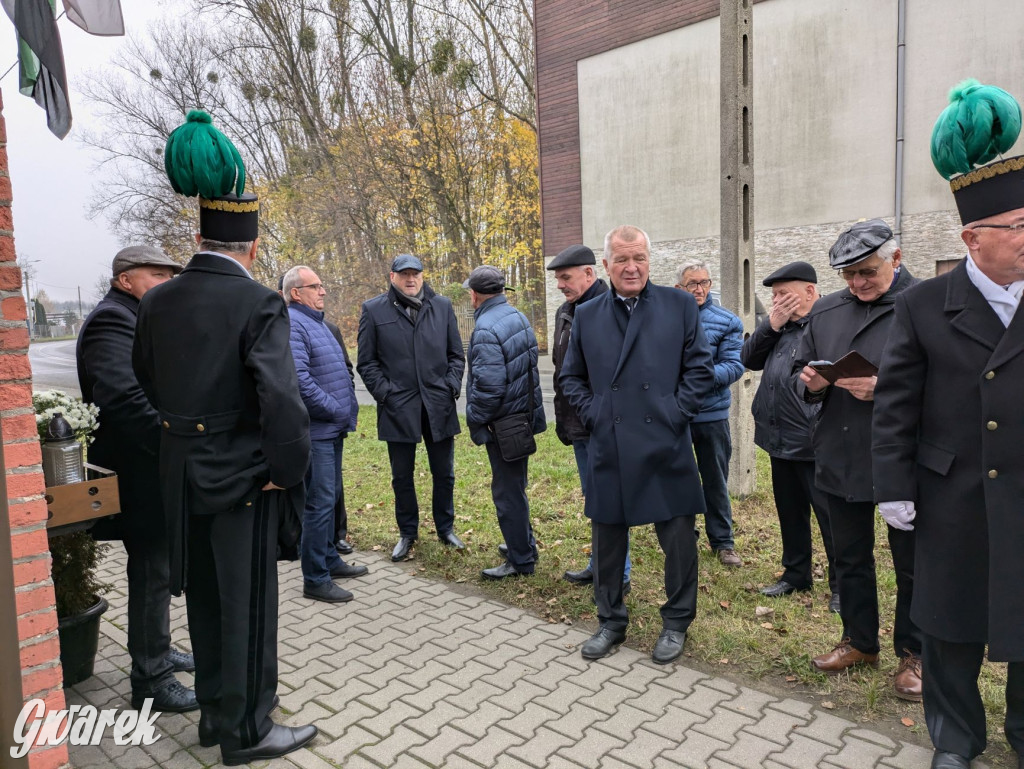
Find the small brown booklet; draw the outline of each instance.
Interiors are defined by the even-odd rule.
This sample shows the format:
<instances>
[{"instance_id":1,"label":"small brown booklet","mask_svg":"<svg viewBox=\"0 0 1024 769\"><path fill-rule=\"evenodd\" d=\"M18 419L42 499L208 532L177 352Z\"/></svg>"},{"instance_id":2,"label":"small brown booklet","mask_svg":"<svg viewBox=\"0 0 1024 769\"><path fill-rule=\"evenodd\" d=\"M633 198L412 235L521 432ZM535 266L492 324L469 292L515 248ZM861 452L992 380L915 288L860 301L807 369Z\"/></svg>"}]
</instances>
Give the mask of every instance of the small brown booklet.
<instances>
[{"instance_id":1,"label":"small brown booklet","mask_svg":"<svg viewBox=\"0 0 1024 769\"><path fill-rule=\"evenodd\" d=\"M826 361L811 361L808 365L816 371L831 384L842 378L850 378L874 376L878 371L878 367L873 364L857 352L853 350L834 362Z\"/></svg>"}]
</instances>

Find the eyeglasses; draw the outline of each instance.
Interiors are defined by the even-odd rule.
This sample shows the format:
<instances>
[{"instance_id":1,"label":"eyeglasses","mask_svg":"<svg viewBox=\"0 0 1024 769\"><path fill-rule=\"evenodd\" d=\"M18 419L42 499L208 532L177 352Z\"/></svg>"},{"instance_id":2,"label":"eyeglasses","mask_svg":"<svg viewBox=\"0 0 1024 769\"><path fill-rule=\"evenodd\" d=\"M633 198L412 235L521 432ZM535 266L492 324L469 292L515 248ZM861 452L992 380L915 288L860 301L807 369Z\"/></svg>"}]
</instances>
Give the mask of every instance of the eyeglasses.
<instances>
[{"instance_id":1,"label":"eyeglasses","mask_svg":"<svg viewBox=\"0 0 1024 769\"><path fill-rule=\"evenodd\" d=\"M877 276L882 266L881 265L871 268L864 268L855 270L849 269L840 269L838 271L843 278L848 281L854 280L858 276L859 276L865 279L871 279Z\"/></svg>"},{"instance_id":2,"label":"eyeglasses","mask_svg":"<svg viewBox=\"0 0 1024 769\"><path fill-rule=\"evenodd\" d=\"M311 288L318 292L322 289L324 289L324 284L320 283L314 283L316 284L311 284L299 286L294 287L300 290L303 289Z\"/></svg>"},{"instance_id":3,"label":"eyeglasses","mask_svg":"<svg viewBox=\"0 0 1024 769\"><path fill-rule=\"evenodd\" d=\"M709 289L713 282L709 279L698 281L693 281L686 283L683 287L686 291L693 292L699 287L705 290Z\"/></svg>"},{"instance_id":4,"label":"eyeglasses","mask_svg":"<svg viewBox=\"0 0 1024 769\"><path fill-rule=\"evenodd\" d=\"M1003 225L999 224L979 224L975 225L970 229L977 229L984 228L1008 230L1013 233L1018 233L1024 231L1024 222L1018 222L1016 223Z\"/></svg>"}]
</instances>

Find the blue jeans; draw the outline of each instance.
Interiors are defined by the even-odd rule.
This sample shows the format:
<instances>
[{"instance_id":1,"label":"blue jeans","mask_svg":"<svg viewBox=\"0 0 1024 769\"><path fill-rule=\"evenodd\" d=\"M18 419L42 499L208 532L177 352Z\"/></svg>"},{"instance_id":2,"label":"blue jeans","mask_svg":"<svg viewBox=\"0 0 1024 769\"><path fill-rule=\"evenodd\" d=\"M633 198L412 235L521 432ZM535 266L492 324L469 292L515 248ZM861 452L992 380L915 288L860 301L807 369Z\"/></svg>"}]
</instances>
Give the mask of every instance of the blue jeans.
<instances>
[{"instance_id":1,"label":"blue jeans","mask_svg":"<svg viewBox=\"0 0 1024 769\"><path fill-rule=\"evenodd\" d=\"M586 495L586 479L589 455L589 439L573 440L573 448L581 484L581 491L585 498ZM627 545L625 565L623 579L623 583L630 582L631 567L632 567L629 547L628 542L628 529L627 531ZM592 552L587 568L593 572L594 563L593 552Z\"/></svg>"},{"instance_id":2,"label":"blue jeans","mask_svg":"<svg viewBox=\"0 0 1024 769\"><path fill-rule=\"evenodd\" d=\"M731 438L728 419L707 422L691 422L690 428L707 511L705 515L705 528L712 550L734 549L731 504L727 486L731 448Z\"/></svg>"},{"instance_id":3,"label":"blue jeans","mask_svg":"<svg viewBox=\"0 0 1024 769\"><path fill-rule=\"evenodd\" d=\"M330 570L342 562L334 545L334 509L342 490L342 460L344 436L332 439L311 441L311 452L310 465L306 474L306 495L300 547L301 566L305 584L310 587L331 581Z\"/></svg>"}]
</instances>

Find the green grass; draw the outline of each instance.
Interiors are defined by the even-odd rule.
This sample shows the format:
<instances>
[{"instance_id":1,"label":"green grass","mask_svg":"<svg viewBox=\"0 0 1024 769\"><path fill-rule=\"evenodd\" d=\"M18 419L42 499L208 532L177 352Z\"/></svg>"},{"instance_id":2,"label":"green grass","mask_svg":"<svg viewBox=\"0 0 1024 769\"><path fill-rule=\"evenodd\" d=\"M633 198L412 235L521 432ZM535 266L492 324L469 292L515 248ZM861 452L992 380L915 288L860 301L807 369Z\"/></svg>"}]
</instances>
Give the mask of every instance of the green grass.
<instances>
[{"instance_id":1,"label":"green grass","mask_svg":"<svg viewBox=\"0 0 1024 769\"><path fill-rule=\"evenodd\" d=\"M876 542L882 650L879 670L859 670L831 678L811 671L809 657L828 651L841 639L841 620L827 609L830 594L824 575L825 558L816 525L814 529L814 590L773 600L760 595L757 589L776 580L781 573L781 539L771 491L768 456L757 451L757 492L733 505L736 547L745 564L739 570L722 567L709 549L700 516L698 616L690 630L685 652L689 665L786 696L798 696L877 728L886 728L897 737L929 745L921 706L896 699L891 686L896 663L891 640L895 593L892 563L881 518L876 525ZM457 553L437 542L430 513L430 479L425 450L419 445L416 464L421 530L412 558L404 564L411 572L475 587L479 592L554 621L595 629L596 618L590 590L563 581L563 571L585 567L591 540L572 451L556 439L553 424L537 438L538 452L531 458L528 489L532 521L541 554L534 577L496 582L482 581L479 570L499 564L496 548L502 539L490 495L490 472L485 449L473 445L465 428L455 441L455 491L456 533L467 543L467 550ZM360 409L359 428L345 442L345 483L350 537L357 549L389 554L398 538L386 445L376 440L376 414L373 406ZM652 526L632 529L633 591L626 601L630 614L628 645L648 653L662 628L658 609L663 600L663 558ZM982 693L988 715L989 748L983 759L992 766L1010 766L1015 759L1002 734L1006 666L986 663L981 679ZM774 616L756 616L758 606L774 608ZM900 719L914 721L908 728Z\"/></svg>"}]
</instances>

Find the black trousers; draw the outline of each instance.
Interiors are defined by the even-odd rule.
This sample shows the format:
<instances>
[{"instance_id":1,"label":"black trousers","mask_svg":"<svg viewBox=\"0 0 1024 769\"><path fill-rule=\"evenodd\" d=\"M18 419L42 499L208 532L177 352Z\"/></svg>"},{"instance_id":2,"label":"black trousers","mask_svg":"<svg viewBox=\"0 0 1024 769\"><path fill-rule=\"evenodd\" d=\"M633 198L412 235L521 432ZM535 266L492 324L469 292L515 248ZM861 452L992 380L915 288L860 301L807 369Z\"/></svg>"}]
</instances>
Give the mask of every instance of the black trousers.
<instances>
[{"instance_id":1,"label":"black trousers","mask_svg":"<svg viewBox=\"0 0 1024 769\"><path fill-rule=\"evenodd\" d=\"M698 578L696 541L694 535L694 516L679 516L654 524L665 558L665 590L667 599L660 609L664 629L686 632L696 615ZM623 573L628 545L629 526L592 522L592 543L594 562L594 590L600 626L623 633L628 625L628 613L623 600Z\"/></svg>"},{"instance_id":2,"label":"black trousers","mask_svg":"<svg viewBox=\"0 0 1024 769\"><path fill-rule=\"evenodd\" d=\"M167 656L170 646L169 608L170 604L170 574L169 553L166 540L153 533L125 533L123 540L127 553L128 611L127 645L132 664L130 676L133 693L147 695L169 684L174 678L173 667Z\"/></svg>"},{"instance_id":3,"label":"black trousers","mask_svg":"<svg viewBox=\"0 0 1024 769\"><path fill-rule=\"evenodd\" d=\"M922 679L925 717L931 739L936 749L957 754L970 759L982 753L986 746L986 715L977 684L986 646L980 642L966 644L947 642L926 634L924 638L922 661ZM1009 743L1020 756L1024 756L1024 662L1011 662L1008 666L1008 677L1005 694L1006 702L1005 734Z\"/></svg>"},{"instance_id":4,"label":"black trousers","mask_svg":"<svg viewBox=\"0 0 1024 769\"><path fill-rule=\"evenodd\" d=\"M189 628L196 663L195 692L203 712L213 711L219 719L221 748L230 750L250 747L267 735L273 724L269 716L278 681L277 640L278 616L278 586L275 554L279 514L285 502L285 491L260 492L254 507L235 512L190 515L188 538L188 577L186 599Z\"/></svg>"},{"instance_id":5,"label":"black trousers","mask_svg":"<svg viewBox=\"0 0 1024 769\"><path fill-rule=\"evenodd\" d=\"M826 555L828 583L832 593L837 592L837 581L831 528L825 493L816 488L814 481L814 461L801 461L770 457L774 500L779 520L783 550L782 561L784 572L781 579L800 589L812 587L812 544L810 515L812 508L818 522Z\"/></svg>"},{"instance_id":6,"label":"black trousers","mask_svg":"<svg viewBox=\"0 0 1024 769\"><path fill-rule=\"evenodd\" d=\"M528 457L514 462L505 462L496 443L489 442L485 444L492 473L491 490L500 529L508 549L508 560L519 573L530 574L534 572L537 552L535 539L529 517L529 504L526 492L528 473Z\"/></svg>"},{"instance_id":7,"label":"black trousers","mask_svg":"<svg viewBox=\"0 0 1024 769\"><path fill-rule=\"evenodd\" d=\"M432 480L432 513L437 533L440 537L454 530L454 437L436 441L430 440L429 425L423 412L423 441L426 448ZM387 442L392 474L392 486L395 496L396 519L401 537L413 539L418 538L419 518L419 507L415 488L414 473L416 443L396 442Z\"/></svg>"},{"instance_id":8,"label":"black trousers","mask_svg":"<svg viewBox=\"0 0 1024 769\"><path fill-rule=\"evenodd\" d=\"M879 614L874 552L876 512L873 502L849 502L838 496L825 494L831 526L844 632L853 647L864 653L878 653ZM893 638L894 651L898 657L921 654L922 634L910 617L913 588L914 556L914 533L886 526L896 576L897 594Z\"/></svg>"},{"instance_id":9,"label":"black trousers","mask_svg":"<svg viewBox=\"0 0 1024 769\"><path fill-rule=\"evenodd\" d=\"M336 543L347 538L348 533L347 524L347 511L345 505L344 484L339 488L339 493L334 512L334 542Z\"/></svg>"}]
</instances>

